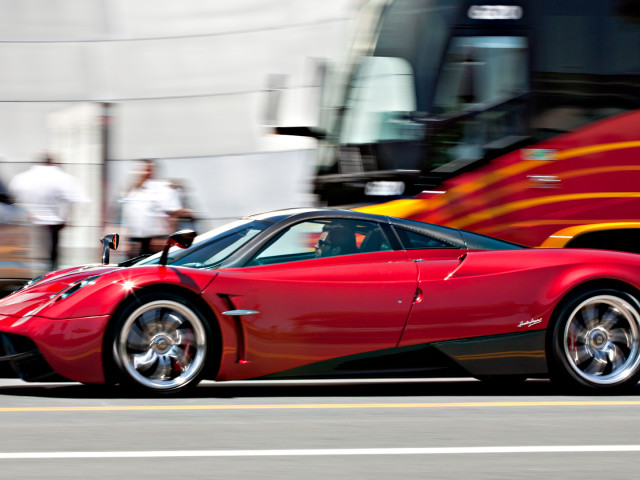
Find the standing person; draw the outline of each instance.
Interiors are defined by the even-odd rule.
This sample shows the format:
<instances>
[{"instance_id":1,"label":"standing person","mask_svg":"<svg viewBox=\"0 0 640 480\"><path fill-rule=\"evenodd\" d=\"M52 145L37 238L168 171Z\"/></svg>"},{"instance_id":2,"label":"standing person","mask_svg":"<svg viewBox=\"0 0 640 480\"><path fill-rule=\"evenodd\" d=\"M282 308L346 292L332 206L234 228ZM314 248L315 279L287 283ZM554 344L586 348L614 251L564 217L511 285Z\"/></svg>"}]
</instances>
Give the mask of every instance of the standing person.
<instances>
[{"instance_id":1,"label":"standing person","mask_svg":"<svg viewBox=\"0 0 640 480\"><path fill-rule=\"evenodd\" d=\"M69 210L72 204L90 201L75 178L56 165L51 154L46 151L42 156L42 162L15 176L9 186L9 190L15 201L25 207L31 223L39 227L43 230L48 252L49 267L52 271L58 268L59 246L59 238L60 232L68 222Z\"/></svg>"},{"instance_id":2,"label":"standing person","mask_svg":"<svg viewBox=\"0 0 640 480\"><path fill-rule=\"evenodd\" d=\"M175 219L184 214L178 191L173 188L170 182L155 178L155 166L151 160L142 160L140 164L140 169L136 173L136 179L132 187L123 200L124 204L122 210L123 222L128 230L129 239L132 243L132 249L129 254L135 256L155 253L161 250L167 237L175 230Z\"/></svg>"}]
</instances>

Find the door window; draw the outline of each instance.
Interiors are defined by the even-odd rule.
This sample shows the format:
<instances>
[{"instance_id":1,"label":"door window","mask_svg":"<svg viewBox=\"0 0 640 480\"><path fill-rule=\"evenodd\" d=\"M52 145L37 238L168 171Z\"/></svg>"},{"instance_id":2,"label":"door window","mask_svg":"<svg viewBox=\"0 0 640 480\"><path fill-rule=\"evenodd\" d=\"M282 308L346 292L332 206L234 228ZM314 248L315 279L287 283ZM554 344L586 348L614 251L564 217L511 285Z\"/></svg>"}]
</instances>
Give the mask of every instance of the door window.
<instances>
[{"instance_id":1,"label":"door window","mask_svg":"<svg viewBox=\"0 0 640 480\"><path fill-rule=\"evenodd\" d=\"M391 250L391 247L381 227L375 222L360 221L343 219L317 219L296 224L281 233L249 261L248 266L257 265L266 265L329 257Z\"/></svg>"},{"instance_id":2,"label":"door window","mask_svg":"<svg viewBox=\"0 0 640 480\"><path fill-rule=\"evenodd\" d=\"M459 247L448 242L418 233L407 229L396 227L395 230L399 237L404 248L408 250L417 249L432 249L455 248L459 248Z\"/></svg>"}]
</instances>

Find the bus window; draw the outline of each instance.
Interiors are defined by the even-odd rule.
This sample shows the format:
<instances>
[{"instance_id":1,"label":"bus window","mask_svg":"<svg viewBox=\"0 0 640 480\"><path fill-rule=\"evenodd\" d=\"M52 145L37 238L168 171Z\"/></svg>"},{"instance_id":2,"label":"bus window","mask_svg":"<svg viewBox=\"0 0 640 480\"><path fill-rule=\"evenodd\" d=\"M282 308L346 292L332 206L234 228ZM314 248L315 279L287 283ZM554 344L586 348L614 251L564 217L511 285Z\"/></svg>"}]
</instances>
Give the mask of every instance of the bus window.
<instances>
[{"instance_id":1,"label":"bus window","mask_svg":"<svg viewBox=\"0 0 640 480\"><path fill-rule=\"evenodd\" d=\"M408 121L409 114L416 110L415 90L411 65L405 59L388 57L364 57L353 78L346 104L346 108L340 140L340 144L355 145L368 144L383 141L406 140L419 140L423 134L422 129Z\"/></svg>"},{"instance_id":2,"label":"bus window","mask_svg":"<svg viewBox=\"0 0 640 480\"><path fill-rule=\"evenodd\" d=\"M479 109L495 103L504 101L524 93L528 90L527 58L526 39L521 37L458 37L452 39L451 45L447 53L434 100L434 113L467 110L471 108Z\"/></svg>"},{"instance_id":3,"label":"bus window","mask_svg":"<svg viewBox=\"0 0 640 480\"><path fill-rule=\"evenodd\" d=\"M433 171L452 172L480 159L525 137L527 132L526 108L522 98L528 91L528 70L527 39L522 37L468 37L453 37L445 57L436 89L433 112L440 118L441 128L435 131L430 141L432 146L430 163Z\"/></svg>"}]
</instances>

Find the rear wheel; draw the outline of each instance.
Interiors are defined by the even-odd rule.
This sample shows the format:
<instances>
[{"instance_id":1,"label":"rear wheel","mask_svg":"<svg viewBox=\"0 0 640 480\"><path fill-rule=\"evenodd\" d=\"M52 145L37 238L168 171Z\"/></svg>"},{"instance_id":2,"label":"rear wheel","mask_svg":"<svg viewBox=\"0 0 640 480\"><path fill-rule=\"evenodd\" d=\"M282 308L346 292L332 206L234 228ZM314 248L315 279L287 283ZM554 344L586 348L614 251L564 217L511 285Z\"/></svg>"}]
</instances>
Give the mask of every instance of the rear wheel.
<instances>
[{"instance_id":1,"label":"rear wheel","mask_svg":"<svg viewBox=\"0 0 640 480\"><path fill-rule=\"evenodd\" d=\"M197 307L187 300L179 296L166 293L144 295L124 309L118 319L114 331L112 350L113 358L118 371L120 384L155 393L176 393L196 386L203 376L208 355L210 332L205 319Z\"/></svg>"},{"instance_id":2,"label":"rear wheel","mask_svg":"<svg viewBox=\"0 0 640 480\"><path fill-rule=\"evenodd\" d=\"M617 389L631 386L637 383L640 373L640 306L636 298L623 291L608 289L592 289L577 295L567 302L559 313L553 332L550 366L552 377L570 385L592 389Z\"/></svg>"}]
</instances>

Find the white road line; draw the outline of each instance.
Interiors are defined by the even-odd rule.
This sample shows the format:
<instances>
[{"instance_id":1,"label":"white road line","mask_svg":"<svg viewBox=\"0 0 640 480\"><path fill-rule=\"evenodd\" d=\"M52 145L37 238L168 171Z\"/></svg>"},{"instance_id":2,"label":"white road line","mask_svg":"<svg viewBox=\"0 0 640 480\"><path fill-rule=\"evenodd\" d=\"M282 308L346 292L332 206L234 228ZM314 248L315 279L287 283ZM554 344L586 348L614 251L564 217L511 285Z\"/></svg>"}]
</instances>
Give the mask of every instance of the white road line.
<instances>
[{"instance_id":1,"label":"white road line","mask_svg":"<svg viewBox=\"0 0 640 480\"><path fill-rule=\"evenodd\" d=\"M349 449L323 449L235 450L154 451L72 452L8 452L0 453L0 460L33 459L139 458L211 457L306 456L349 456L372 455L401 455L498 454L576 453L640 452L640 445L579 445L571 446L559 445L557 446L517 446L418 448L371 448Z\"/></svg>"}]
</instances>

